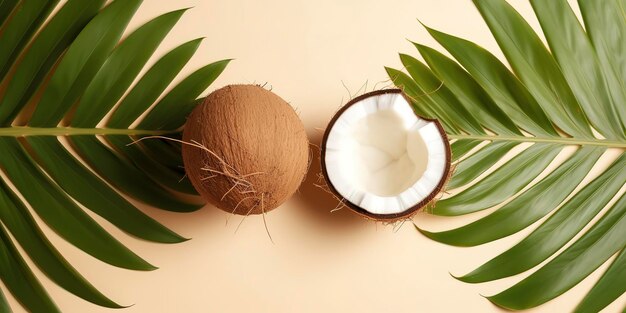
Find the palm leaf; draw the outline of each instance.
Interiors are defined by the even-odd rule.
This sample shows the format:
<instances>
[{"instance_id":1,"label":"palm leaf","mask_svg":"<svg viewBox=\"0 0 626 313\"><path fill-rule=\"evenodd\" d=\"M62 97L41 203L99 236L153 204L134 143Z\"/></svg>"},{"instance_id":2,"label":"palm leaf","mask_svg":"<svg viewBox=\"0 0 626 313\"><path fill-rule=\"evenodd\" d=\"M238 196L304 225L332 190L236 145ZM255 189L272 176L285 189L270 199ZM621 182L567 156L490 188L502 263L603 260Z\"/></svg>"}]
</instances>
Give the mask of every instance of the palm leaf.
<instances>
[{"instance_id":1,"label":"palm leaf","mask_svg":"<svg viewBox=\"0 0 626 313\"><path fill-rule=\"evenodd\" d=\"M431 214L443 216L456 216L491 209L490 213L463 227L434 233L417 227L427 237L449 245L469 247L488 243L514 234L543 219L545 220L514 246L458 279L470 283L481 283L512 276L532 269L552 257L519 283L487 299L499 306L515 310L531 308L557 297L576 285L606 261L611 265L577 307L577 312L596 312L611 303L626 291L626 197L621 191L626 183L626 55L626 2L622 0L578 0L584 22L583 27L566 0L530 0L547 40L547 47L525 20L504 0L473 0L508 61L508 66L486 50L471 42L427 27L428 32L453 58L420 44L415 45L424 62L403 54L399 56L409 75L387 67L388 75L412 100L416 113L441 120L450 139L456 170L448 184L449 193L428 210Z\"/></svg>"},{"instance_id":2,"label":"palm leaf","mask_svg":"<svg viewBox=\"0 0 626 313\"><path fill-rule=\"evenodd\" d=\"M58 1L35 0L31 1L0 0L0 202L0 276L6 288L28 310L38 312L59 311L16 247L17 243L38 268L55 283L79 297L98 305L113 308L123 307L105 296L72 267L44 235L34 217L34 213L63 239L101 261L123 268L146 271L156 268L122 244L85 212L83 207L100 216L123 231L139 239L163 243L178 243L186 240L137 208L127 197L166 210L189 213L202 206L196 194L181 168L180 147L161 141L149 141L128 145L145 136L162 135L178 136L187 116L199 97L226 67L228 59L205 66L183 79L168 92L164 92L195 52L202 39L196 39L182 44L158 59L142 76L138 76L165 37L186 10L173 11L154 18L122 38L125 29L140 4L141 0L116 0L104 7L105 0L84 1L68 0L52 15ZM11 311L3 294L0 298L0 311Z\"/></svg>"}]
</instances>

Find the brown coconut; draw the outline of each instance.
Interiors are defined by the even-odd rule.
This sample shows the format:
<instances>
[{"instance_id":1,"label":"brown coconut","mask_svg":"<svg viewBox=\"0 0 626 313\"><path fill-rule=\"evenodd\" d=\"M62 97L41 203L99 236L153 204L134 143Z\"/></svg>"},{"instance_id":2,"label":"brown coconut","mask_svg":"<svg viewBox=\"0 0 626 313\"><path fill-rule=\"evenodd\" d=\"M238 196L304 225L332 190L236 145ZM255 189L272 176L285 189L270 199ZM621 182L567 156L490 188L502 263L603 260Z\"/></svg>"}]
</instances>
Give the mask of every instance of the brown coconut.
<instances>
[{"instance_id":1,"label":"brown coconut","mask_svg":"<svg viewBox=\"0 0 626 313\"><path fill-rule=\"evenodd\" d=\"M277 95L259 86L253 85L231 85L220 89L208 95L202 104L195 108L189 117L183 133L183 141L190 144L183 145L182 153L186 172L195 188L206 201L222 210L239 215L260 214L271 210L277 207L293 195L305 177L309 162L309 152L308 141L303 124L291 106Z\"/></svg>"}]
</instances>

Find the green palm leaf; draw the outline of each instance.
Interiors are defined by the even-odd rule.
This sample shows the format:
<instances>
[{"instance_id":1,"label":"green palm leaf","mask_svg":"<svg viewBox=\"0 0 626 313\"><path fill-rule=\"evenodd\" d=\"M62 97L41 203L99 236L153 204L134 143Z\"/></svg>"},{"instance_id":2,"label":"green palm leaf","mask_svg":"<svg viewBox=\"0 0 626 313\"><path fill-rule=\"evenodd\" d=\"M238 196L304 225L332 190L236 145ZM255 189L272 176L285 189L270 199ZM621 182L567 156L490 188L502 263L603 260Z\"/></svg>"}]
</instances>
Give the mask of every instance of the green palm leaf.
<instances>
[{"instance_id":1,"label":"green palm leaf","mask_svg":"<svg viewBox=\"0 0 626 313\"><path fill-rule=\"evenodd\" d=\"M452 55L454 59L426 46L415 44L425 63L402 53L400 58L409 75L387 67L388 75L412 100L416 113L441 120L450 140L456 170L446 188L451 192L429 209L430 213L443 216L456 216L494 208L489 214L467 225L446 231L434 232L418 228L421 233L434 240L451 245L469 247L484 244L517 233L544 218L546 219L517 244L459 279L471 283L487 282L529 271L549 258L554 257L514 286L488 298L497 305L512 310L532 308L557 297L577 284L605 262L612 264L576 308L577 312L597 312L626 292L626 196L619 193L626 184L626 54L626 2L622 0L578 0L584 22L583 27L566 0L530 0L547 40L547 46L520 15L504 0L473 0L501 48L510 68L486 50L469 41L427 28L432 37ZM591 182L582 184L586 177Z\"/></svg>"},{"instance_id":2,"label":"green palm leaf","mask_svg":"<svg viewBox=\"0 0 626 313\"><path fill-rule=\"evenodd\" d=\"M116 0L104 7L105 0L68 0L51 16L58 1L35 0L31 1L0 0L0 171L0 240L0 276L5 286L26 309L37 312L53 312L58 310L17 249L17 243L39 269L59 286L92 303L111 308L122 307L102 294L68 263L45 236L33 216L33 212L63 239L101 261L123 268L146 271L156 268L119 242L83 210L82 206L100 216L123 231L139 239L163 243L177 243L187 240L140 211L127 197L166 210L190 213L203 204L182 195L197 195L181 169L180 146L160 141L147 141L128 146L144 136L165 135L178 136L187 116L201 94L224 70L229 61L225 60L207 65L183 79L168 92L164 92L196 51L202 39L191 40L175 48L156 61L143 76L137 77L161 42L186 10L173 11L154 18L122 38L125 29L142 0ZM0 298L0 312L11 311L3 294ZM137 121L145 113L147 118Z\"/></svg>"}]
</instances>

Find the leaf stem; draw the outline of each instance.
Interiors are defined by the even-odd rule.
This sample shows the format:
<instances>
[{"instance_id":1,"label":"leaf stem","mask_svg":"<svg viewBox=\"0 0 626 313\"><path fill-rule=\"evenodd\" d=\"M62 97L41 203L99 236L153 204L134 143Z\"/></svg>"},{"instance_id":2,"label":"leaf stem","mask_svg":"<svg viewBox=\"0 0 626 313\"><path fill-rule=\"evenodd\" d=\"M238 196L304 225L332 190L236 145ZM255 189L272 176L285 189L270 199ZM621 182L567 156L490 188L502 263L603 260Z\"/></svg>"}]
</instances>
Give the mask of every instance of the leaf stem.
<instances>
[{"instance_id":1,"label":"leaf stem","mask_svg":"<svg viewBox=\"0 0 626 313\"><path fill-rule=\"evenodd\" d=\"M13 137L36 136L63 136L86 135L161 135L174 133L178 131L166 130L152 130L130 129L98 128L85 128L59 127L41 128L35 127L16 126L10 127L0 128L0 137Z\"/></svg>"},{"instance_id":2,"label":"leaf stem","mask_svg":"<svg viewBox=\"0 0 626 313\"><path fill-rule=\"evenodd\" d=\"M617 148L626 149L626 142L599 139L595 140L585 140L574 138L570 138L560 137L556 138L538 137L507 136L502 136L496 135L492 136L470 135L448 135L448 139L469 139L487 141L504 141L523 142L546 143L551 143L568 145L593 146L601 146L609 148Z\"/></svg>"}]
</instances>

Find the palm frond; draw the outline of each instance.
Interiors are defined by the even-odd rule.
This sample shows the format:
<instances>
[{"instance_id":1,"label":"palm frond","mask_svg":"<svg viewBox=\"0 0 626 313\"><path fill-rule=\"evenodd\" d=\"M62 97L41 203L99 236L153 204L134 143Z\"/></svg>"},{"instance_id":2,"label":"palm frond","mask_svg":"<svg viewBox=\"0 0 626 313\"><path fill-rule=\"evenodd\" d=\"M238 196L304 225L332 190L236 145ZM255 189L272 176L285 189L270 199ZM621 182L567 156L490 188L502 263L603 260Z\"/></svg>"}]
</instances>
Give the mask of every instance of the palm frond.
<instances>
[{"instance_id":1,"label":"palm frond","mask_svg":"<svg viewBox=\"0 0 626 313\"><path fill-rule=\"evenodd\" d=\"M179 147L168 142L155 140L128 145L145 136L160 135L178 136L187 116L196 104L200 96L225 68L229 60L215 62L199 69L165 92L199 46L201 39L194 39L175 48L156 61L142 76L138 76L165 37L186 10L173 11L154 18L122 38L127 25L140 5L142 0L116 0L104 7L105 0L84 1L68 0L52 15L59 0L0 0L0 135L0 251L0 275L5 286L28 311L52 312L59 311L16 247L17 243L38 268L55 283L79 297L98 305L114 308L123 307L105 296L74 269L44 235L32 214L37 215L63 239L99 260L121 268L148 271L156 268L123 245L84 211L81 205L132 236L153 242L176 243L187 240L140 211L127 197L163 209L178 212L191 212L202 206L191 185L184 175ZM3 294L0 300L1 311L10 311Z\"/></svg>"},{"instance_id":2,"label":"palm frond","mask_svg":"<svg viewBox=\"0 0 626 313\"><path fill-rule=\"evenodd\" d=\"M448 187L450 195L437 202L430 213L443 216L456 216L491 209L489 214L467 225L446 231L433 232L418 228L427 237L449 245L470 247L487 243L516 233L545 218L532 232L515 245L466 275L456 278L469 283L480 283L512 276L532 269L548 259L553 258L515 285L487 299L502 307L517 310L535 307L563 294L608 261L611 265L577 307L577 312L596 312L611 303L626 291L626 198L622 191L626 183L626 46L626 2L619 0L578 0L585 27L565 0L530 0L547 41L547 46L515 9L504 0L473 0L508 61L508 66L488 51L469 41L428 28L430 34L453 58L420 44L414 44L425 63L402 53L400 58L408 74L387 67L390 78L412 99L416 113L441 120L451 141L451 147L456 168Z\"/></svg>"}]
</instances>

